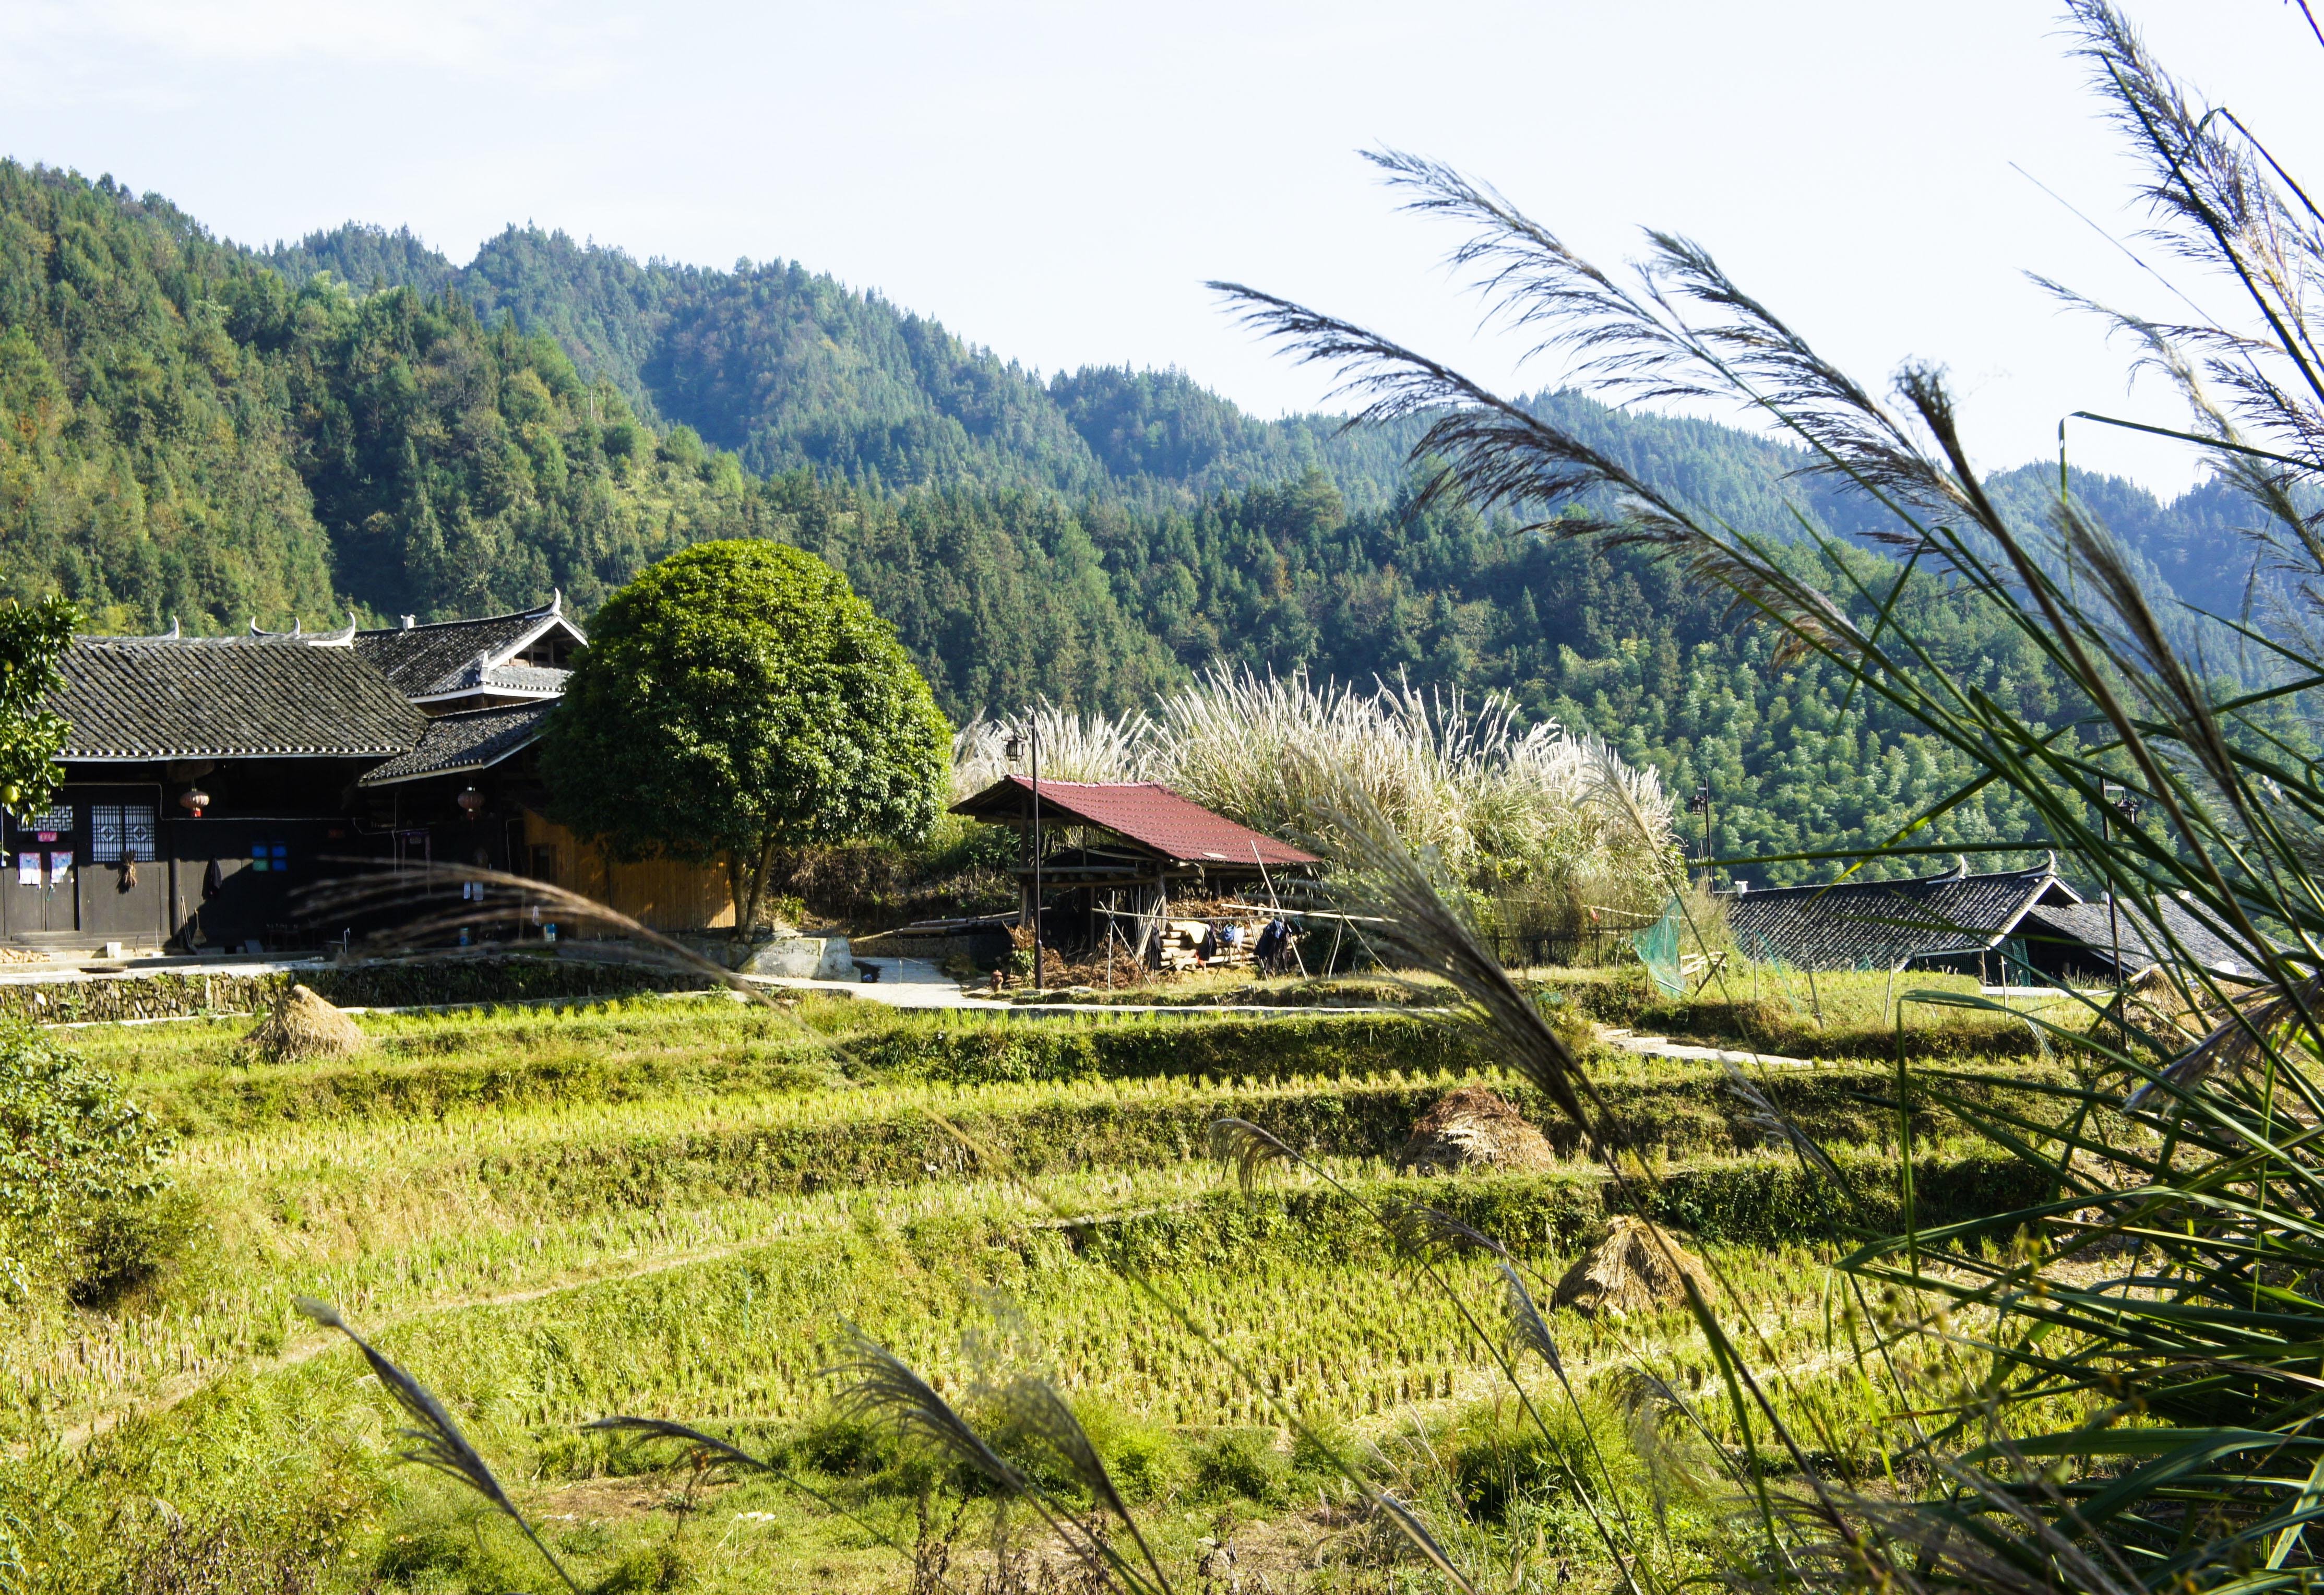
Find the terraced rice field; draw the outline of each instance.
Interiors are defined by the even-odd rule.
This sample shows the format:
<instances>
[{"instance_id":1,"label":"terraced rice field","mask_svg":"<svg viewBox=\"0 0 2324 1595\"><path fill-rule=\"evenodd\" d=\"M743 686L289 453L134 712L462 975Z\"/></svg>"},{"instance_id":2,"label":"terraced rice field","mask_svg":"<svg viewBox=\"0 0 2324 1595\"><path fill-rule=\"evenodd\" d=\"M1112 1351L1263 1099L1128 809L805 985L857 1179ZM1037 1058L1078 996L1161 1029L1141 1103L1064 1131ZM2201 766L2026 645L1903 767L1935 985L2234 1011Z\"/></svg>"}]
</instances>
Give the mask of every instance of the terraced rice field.
<instances>
[{"instance_id":1,"label":"terraced rice field","mask_svg":"<svg viewBox=\"0 0 2324 1595\"><path fill-rule=\"evenodd\" d=\"M995 1562L986 1507L956 1517L940 1468L835 1405L829 1369L854 1325L968 1406L997 1369L1039 1368L1074 1400L1185 1588L1422 1589L1435 1576L1349 1504L1345 1481L1281 1428L1295 1411L1422 1507L1473 1566L1612 1589L1616 1576L1588 1513L1538 1443L1515 1430L1499 1277L1476 1256L1445 1260L1434 1285L1388 1240L1373 1209L1421 1197L1511 1245L1542 1298L1606 1212L1635 1203L1698 1235L1789 1403L1834 1437L1834 1465L1876 1468L1884 1371L1860 1354L1860 1315L1827 1266L1845 1231L1895 1222L1894 1073L1876 1061L1767 1074L1758 1086L1833 1156L1840 1185L1748 1124L1720 1066L1600 1055L1591 1072L1634 1138L1628 1194L1530 1090L1419 1019L1327 1014L1273 1020L905 1016L827 1000L785 1012L641 999L589 1010L367 1019L378 1046L352 1063L272 1067L236 1062L231 1023L85 1031L76 1040L179 1129L176 1262L108 1311L34 1313L0 1335L0 1589L561 1589L511 1526L447 1482L393 1462L395 1419L354 1351L297 1317L294 1297L324 1297L442 1397L585 1588L966 1590L1055 1558L1035 1535ZM1578 1407L1532 1362L1518 1376L1575 1444L1587 1430L1623 1457L1642 1374L1683 1406L1711 1368L1696 1330L1680 1310L1620 1322L1552 1314ZM1410 1124L1454 1083L1489 1081L1549 1131L1562 1160L1548 1173L1417 1180L1393 1166ZM1922 1218L1988 1211L2012 1197L2010 1167L1924 1111L1913 1117ZM785 1462L791 1481L687 1466L684 1454L579 1429L613 1412L704 1424ZM1208 1152L1209 1125L1225 1116L1261 1124L1315 1160L1245 1190ZM1680 1503L1657 1544L1676 1565L1707 1554L1713 1525ZM1652 1512L1644 1470L1618 1457L1614 1511Z\"/></svg>"}]
</instances>

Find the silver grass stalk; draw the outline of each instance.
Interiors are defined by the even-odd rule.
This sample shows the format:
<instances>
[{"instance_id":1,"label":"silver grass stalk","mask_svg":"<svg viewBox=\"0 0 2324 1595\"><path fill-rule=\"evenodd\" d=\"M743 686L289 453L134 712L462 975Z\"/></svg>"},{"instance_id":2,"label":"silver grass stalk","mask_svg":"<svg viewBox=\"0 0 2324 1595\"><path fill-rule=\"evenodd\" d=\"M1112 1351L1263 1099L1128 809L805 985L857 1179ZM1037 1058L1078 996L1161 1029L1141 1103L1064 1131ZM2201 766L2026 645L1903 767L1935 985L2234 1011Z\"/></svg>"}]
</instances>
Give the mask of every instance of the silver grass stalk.
<instances>
[{"instance_id":1,"label":"silver grass stalk","mask_svg":"<svg viewBox=\"0 0 2324 1595\"><path fill-rule=\"evenodd\" d=\"M1083 1424L1051 1382L1032 1374L1019 1374L998 1392L998 1407L1014 1423L1060 1458L1092 1497L1126 1526L1157 1588L1167 1590L1168 1580Z\"/></svg>"},{"instance_id":2,"label":"silver grass stalk","mask_svg":"<svg viewBox=\"0 0 2324 1595\"><path fill-rule=\"evenodd\" d=\"M439 1471L470 1489L512 1521L567 1587L579 1595L579 1587L511 1500L491 1470L432 1393L352 1329L331 1304L303 1295L293 1302L298 1312L322 1327L337 1330L361 1351L383 1387L412 1422L399 1432L413 1447L399 1453L400 1459Z\"/></svg>"},{"instance_id":3,"label":"silver grass stalk","mask_svg":"<svg viewBox=\"0 0 2324 1595\"><path fill-rule=\"evenodd\" d=\"M868 1537L902 1554L908 1550L891 1533L799 1480L770 1460L756 1457L728 1442L686 1424L669 1420L616 1414L580 1425L586 1431L636 1434L649 1439L674 1440L695 1445L729 1461L779 1477L784 1482L863 1531ZM954 1587L938 1574L927 1574L947 1590Z\"/></svg>"},{"instance_id":4,"label":"silver grass stalk","mask_svg":"<svg viewBox=\"0 0 2324 1595\"><path fill-rule=\"evenodd\" d=\"M1004 1497L1030 1505L1091 1569L1110 1574L1133 1590L1149 1588L1167 1595L1169 1583L1081 1425L1046 1381L1026 1376L1013 1381L1001 1396L1004 1409L1059 1455L1100 1500L1129 1526L1152 1580L1131 1565L1107 1542L1058 1507L1039 1486L1000 1455L980 1432L910 1367L850 1323L849 1356L825 1371L841 1381L842 1401L848 1409L883 1419L902 1434L920 1436L974 1470Z\"/></svg>"},{"instance_id":5,"label":"silver grass stalk","mask_svg":"<svg viewBox=\"0 0 2324 1595\"><path fill-rule=\"evenodd\" d=\"M1493 193L1440 165L1392 152L1376 157L1416 207L1468 226L1455 255L1506 325L1568 354L1588 384L1621 397L1731 401L1789 430L1809 451L1808 469L1854 484L1891 515L1881 539L2009 624L2090 710L2071 735L2023 720L1946 662L1942 645L1866 590L1847 548L1801 516L1812 565L1724 523L1437 361L1281 297L1222 284L1251 323L1338 372L1370 419L1424 418L1423 448L1446 462L1438 484L1536 518L1584 491L1611 512L1558 519L1554 530L1645 544L1774 623L1786 656L1817 658L1982 770L1956 800L1995 782L2159 927L2177 989L2228 1014L2208 1039L2163 1061L2101 1038L2077 1042L2105 1083L2058 1093L2081 1106L2041 1145L2018 1135L2007 1112L1950 1104L2049 1177L2061 1201L1868 1245L1840 1263L1848 1274L1994 1312L1989 1332L1950 1332L1993 1364L1994 1443L1964 1455L1955 1448L1975 1408L1932 1434L1908 1412L1922 1480L1900 1501L1830 1489L1761 1400L1805 1490L1780 1498L1750 1470L1771 1544L1748 1581L1912 1591L2292 1590L2309 1582L2313 1554L2299 1544L2323 1497L2297 1482L2311 1446L2319 1181L2313 1142L2324 1100L2311 1061L2324 1045L2317 970L2324 964L2324 783L2310 747L2251 712L2324 680L2313 622L2324 613L2324 524L2304 511L2324 475L2324 343L2311 308L2324 293L2324 214L2228 107L2191 104L2106 0L2068 0L2074 28L2120 129L2148 167L2155 238L2244 293L2253 324L2131 327L2190 396L2197 442L2260 512L2277 599L2228 623L2274 670L2264 691L2224 689L2180 650L2119 549L2080 504L2061 502L2046 544L2011 523L1970 462L1951 391L1933 366L1898 372L1893 409L1831 364L1687 239L1650 232L1644 266L1618 281ZM1999 1226L2039 1231L2135 1240L2150 1260L2094 1283L2035 1259L1985 1259L1969 1244ZM2120 1436L2098 1423L2015 1440L2000 1421L2047 1422L2043 1401L2135 1388L2147 1421ZM2156 910L2171 900L2261 973L2257 991L2233 995ZM2096 817L2117 781L2145 799L2147 823L2110 832ZM2132 1113L2163 1149L2144 1152L2089 1126L2094 1111ZM2081 1457L2093 1471L2069 1495L2019 1452ZM1756 1375L1705 1316L1730 1388L1759 1393ZM2082 1152L2127 1182L2109 1189L2073 1165ZM1922 1267L1932 1239L1946 1248L1942 1271ZM1659 1438L1646 1400L1642 1446Z\"/></svg>"},{"instance_id":6,"label":"silver grass stalk","mask_svg":"<svg viewBox=\"0 0 2324 1595\"><path fill-rule=\"evenodd\" d=\"M608 961L637 963L693 973L762 1004L770 1000L762 988L683 944L594 899L537 879L465 865L432 864L419 870L371 871L327 880L301 890L293 899L302 919L310 924L393 916L392 923L364 939L366 947L381 951L439 942L458 930L495 925L530 926L547 919L562 926L595 926L620 938L595 949ZM471 885L483 889L482 899L461 899L456 906L442 896L447 885ZM369 864L374 861L348 859L336 862Z\"/></svg>"}]
</instances>

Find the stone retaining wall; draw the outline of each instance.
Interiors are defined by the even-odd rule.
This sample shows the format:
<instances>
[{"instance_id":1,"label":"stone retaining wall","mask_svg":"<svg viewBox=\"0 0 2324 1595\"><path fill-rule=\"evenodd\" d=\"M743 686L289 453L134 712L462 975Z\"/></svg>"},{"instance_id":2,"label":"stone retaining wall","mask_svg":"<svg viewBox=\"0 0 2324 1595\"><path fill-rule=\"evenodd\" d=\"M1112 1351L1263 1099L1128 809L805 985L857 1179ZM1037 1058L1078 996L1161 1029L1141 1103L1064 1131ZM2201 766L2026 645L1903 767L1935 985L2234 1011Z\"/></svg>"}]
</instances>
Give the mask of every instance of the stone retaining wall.
<instances>
[{"instance_id":1,"label":"stone retaining wall","mask_svg":"<svg viewBox=\"0 0 2324 1595\"><path fill-rule=\"evenodd\" d=\"M513 957L382 963L248 974L166 971L0 984L0 1016L45 1024L252 1013L269 1004L281 986L295 981L308 984L328 1000L342 1007L392 1007L620 995L651 991L702 989L708 982L678 972L576 960Z\"/></svg>"}]
</instances>

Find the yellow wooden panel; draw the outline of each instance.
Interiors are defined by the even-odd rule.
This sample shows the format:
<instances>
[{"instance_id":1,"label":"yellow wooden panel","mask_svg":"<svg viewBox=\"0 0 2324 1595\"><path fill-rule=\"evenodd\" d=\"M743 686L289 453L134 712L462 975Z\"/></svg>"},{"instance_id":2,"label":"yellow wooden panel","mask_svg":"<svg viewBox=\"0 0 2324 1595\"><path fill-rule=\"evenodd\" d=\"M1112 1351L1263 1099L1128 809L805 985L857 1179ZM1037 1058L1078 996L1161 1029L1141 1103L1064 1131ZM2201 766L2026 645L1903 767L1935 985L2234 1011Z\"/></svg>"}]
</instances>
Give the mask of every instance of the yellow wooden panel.
<instances>
[{"instance_id":1,"label":"yellow wooden panel","mask_svg":"<svg viewBox=\"0 0 2324 1595\"><path fill-rule=\"evenodd\" d=\"M547 846L554 850L556 882L664 933L731 927L735 910L724 865L696 865L666 859L630 862L613 860L600 844L577 838L570 829L528 810L523 822L528 860L532 847Z\"/></svg>"}]
</instances>

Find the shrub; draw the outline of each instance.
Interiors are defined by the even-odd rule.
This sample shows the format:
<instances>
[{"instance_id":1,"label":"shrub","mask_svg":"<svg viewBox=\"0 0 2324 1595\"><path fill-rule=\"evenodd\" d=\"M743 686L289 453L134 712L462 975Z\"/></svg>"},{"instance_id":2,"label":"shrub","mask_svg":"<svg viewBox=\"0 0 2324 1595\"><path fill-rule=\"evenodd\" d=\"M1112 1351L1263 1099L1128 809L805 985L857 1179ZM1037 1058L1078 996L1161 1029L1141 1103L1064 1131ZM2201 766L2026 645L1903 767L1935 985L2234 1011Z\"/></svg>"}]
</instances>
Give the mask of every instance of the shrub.
<instances>
[{"instance_id":1,"label":"shrub","mask_svg":"<svg viewBox=\"0 0 2324 1595\"><path fill-rule=\"evenodd\" d=\"M1264 1507L1280 1507L1287 1503L1292 1459L1276 1449L1271 1431L1239 1428L1220 1431L1194 1452L1194 1483L1197 1494L1211 1498L1240 1498Z\"/></svg>"},{"instance_id":2,"label":"shrub","mask_svg":"<svg viewBox=\"0 0 2324 1595\"><path fill-rule=\"evenodd\" d=\"M792 1443L791 1452L797 1459L826 1476L842 1477L875 1472L894 1461L899 1447L890 1431L885 1426L853 1414L832 1413L809 1424Z\"/></svg>"},{"instance_id":3,"label":"shrub","mask_svg":"<svg viewBox=\"0 0 2324 1595\"><path fill-rule=\"evenodd\" d=\"M102 1303L150 1275L190 1226L186 1210L157 1210L153 1201L169 1185L161 1169L174 1139L152 1115L128 1100L120 1082L26 1026L0 1029L0 1278L20 1298L42 1283L60 1286L77 1300Z\"/></svg>"},{"instance_id":4,"label":"shrub","mask_svg":"<svg viewBox=\"0 0 2324 1595\"><path fill-rule=\"evenodd\" d=\"M166 1189L144 1199L103 1202L90 1212L63 1281L66 1295L78 1307L109 1309L156 1277L170 1262L184 1255L201 1225L200 1207L187 1193Z\"/></svg>"},{"instance_id":5,"label":"shrub","mask_svg":"<svg viewBox=\"0 0 2324 1595\"><path fill-rule=\"evenodd\" d=\"M450 1520L430 1523L392 1536L381 1548L372 1569L379 1581L392 1586L483 1590L537 1589L536 1567L527 1548L512 1535L478 1532L483 1518L471 1511Z\"/></svg>"},{"instance_id":6,"label":"shrub","mask_svg":"<svg viewBox=\"0 0 2324 1595\"><path fill-rule=\"evenodd\" d=\"M1498 1523L1507 1521L1512 1504L1553 1494L1561 1476L1558 1461L1552 1445L1537 1426L1513 1407L1485 1406L1462 1415L1440 1446L1450 1459L1453 1483L1464 1509L1473 1520Z\"/></svg>"},{"instance_id":7,"label":"shrub","mask_svg":"<svg viewBox=\"0 0 2324 1595\"><path fill-rule=\"evenodd\" d=\"M1167 1429L1132 1415L1108 1402L1088 1397L1075 1403L1076 1415L1124 1497L1134 1503L1152 1500L1165 1496L1182 1480L1185 1470L1183 1448Z\"/></svg>"},{"instance_id":8,"label":"shrub","mask_svg":"<svg viewBox=\"0 0 2324 1595\"><path fill-rule=\"evenodd\" d=\"M595 1586L593 1595L655 1595L679 1588L691 1581L692 1568L677 1545L665 1539L632 1552L606 1577Z\"/></svg>"}]
</instances>

